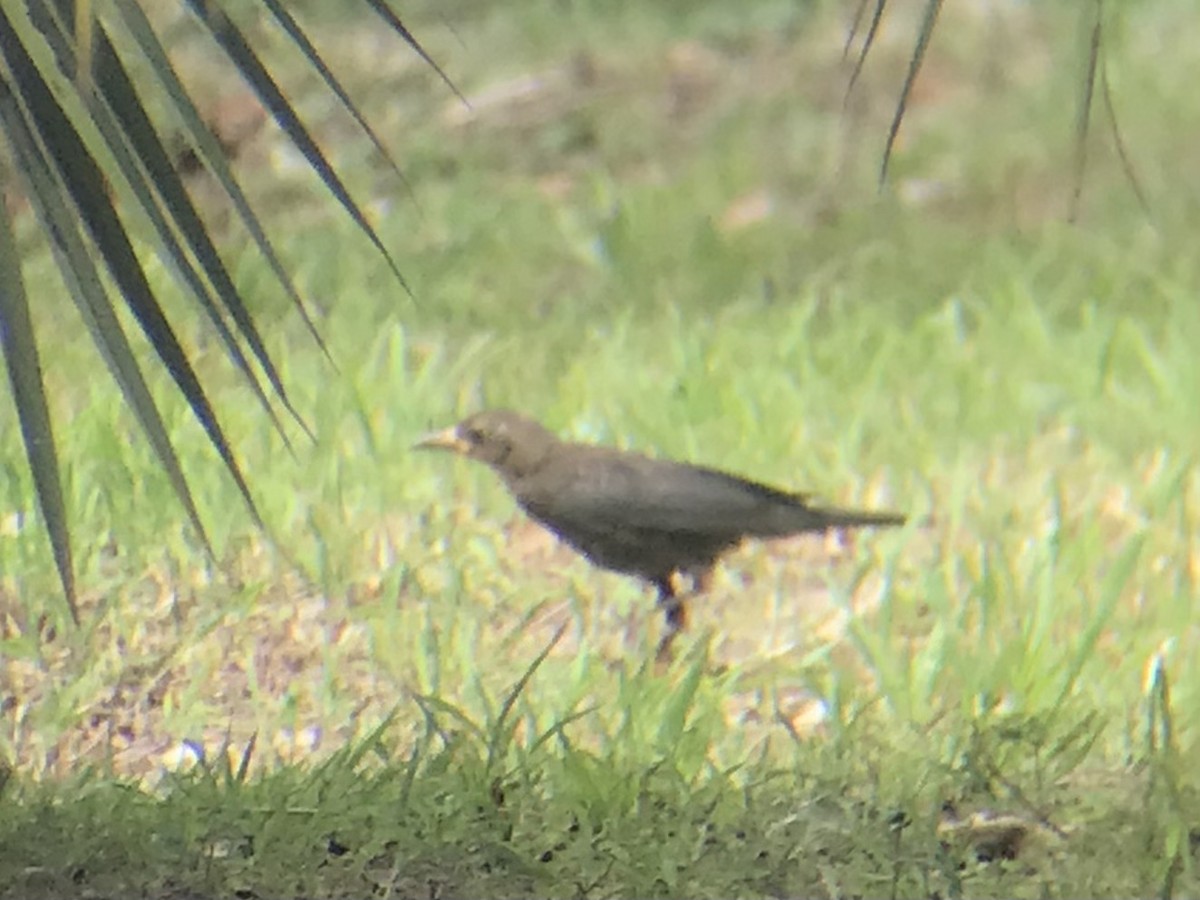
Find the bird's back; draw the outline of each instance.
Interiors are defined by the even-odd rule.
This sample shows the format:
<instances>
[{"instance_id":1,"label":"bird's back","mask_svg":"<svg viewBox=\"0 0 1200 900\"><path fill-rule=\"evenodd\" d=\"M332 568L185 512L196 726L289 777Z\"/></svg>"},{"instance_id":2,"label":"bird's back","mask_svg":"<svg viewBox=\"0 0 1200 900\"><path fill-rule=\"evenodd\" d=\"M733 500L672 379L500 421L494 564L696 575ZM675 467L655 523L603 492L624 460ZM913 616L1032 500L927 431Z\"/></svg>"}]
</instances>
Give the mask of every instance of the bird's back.
<instances>
[{"instance_id":1,"label":"bird's back","mask_svg":"<svg viewBox=\"0 0 1200 900\"><path fill-rule=\"evenodd\" d=\"M901 516L816 508L805 495L787 492L717 470L591 445L563 444L533 476L509 482L519 502L533 516L599 564L622 571L636 572L653 577L668 571L710 565L718 555L748 537L778 537L842 525L899 524Z\"/></svg>"}]
</instances>

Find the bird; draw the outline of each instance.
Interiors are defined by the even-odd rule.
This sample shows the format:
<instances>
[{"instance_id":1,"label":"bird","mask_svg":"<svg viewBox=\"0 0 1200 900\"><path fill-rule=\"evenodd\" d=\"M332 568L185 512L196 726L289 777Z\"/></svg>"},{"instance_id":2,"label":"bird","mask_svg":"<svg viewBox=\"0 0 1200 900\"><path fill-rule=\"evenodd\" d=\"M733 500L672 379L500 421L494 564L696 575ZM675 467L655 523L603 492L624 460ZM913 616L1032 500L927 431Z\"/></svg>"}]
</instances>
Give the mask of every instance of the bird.
<instances>
[{"instance_id":1,"label":"bird","mask_svg":"<svg viewBox=\"0 0 1200 900\"><path fill-rule=\"evenodd\" d=\"M477 412L451 427L423 436L413 448L444 450L481 462L496 472L522 510L597 567L642 579L657 590L657 605L664 613L665 627L656 651L657 662L670 662L674 639L688 626L687 594L676 585L683 578L691 579L693 596L707 591L717 559L749 539L769 539L839 528L902 526L907 518L900 513L849 509L820 505L808 494L787 491L714 468L658 458L611 447L565 441L531 417L511 410L495 409Z\"/></svg>"}]
</instances>

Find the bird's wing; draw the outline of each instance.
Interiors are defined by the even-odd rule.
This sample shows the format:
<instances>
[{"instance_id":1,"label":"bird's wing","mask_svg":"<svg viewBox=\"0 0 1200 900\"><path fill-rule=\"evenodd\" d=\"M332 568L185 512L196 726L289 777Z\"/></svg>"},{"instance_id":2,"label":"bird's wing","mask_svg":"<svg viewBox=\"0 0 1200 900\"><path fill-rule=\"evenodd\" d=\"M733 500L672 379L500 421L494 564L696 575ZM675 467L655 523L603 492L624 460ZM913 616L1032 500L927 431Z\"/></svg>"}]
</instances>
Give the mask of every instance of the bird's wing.
<instances>
[{"instance_id":1,"label":"bird's wing","mask_svg":"<svg viewBox=\"0 0 1200 900\"><path fill-rule=\"evenodd\" d=\"M628 454L583 452L563 455L539 474L538 483L522 498L535 514L563 525L591 529L608 526L713 536L748 535L782 535L829 525L819 508L812 508L806 495L788 493L715 470Z\"/></svg>"}]
</instances>

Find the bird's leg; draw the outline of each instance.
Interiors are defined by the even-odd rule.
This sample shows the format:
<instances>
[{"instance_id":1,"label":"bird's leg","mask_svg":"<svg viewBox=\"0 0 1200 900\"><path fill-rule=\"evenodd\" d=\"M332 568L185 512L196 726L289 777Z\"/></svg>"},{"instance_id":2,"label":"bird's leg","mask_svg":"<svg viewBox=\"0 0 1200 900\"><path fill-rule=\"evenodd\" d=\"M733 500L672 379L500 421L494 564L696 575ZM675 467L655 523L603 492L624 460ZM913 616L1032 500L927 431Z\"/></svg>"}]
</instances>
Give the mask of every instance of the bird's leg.
<instances>
[{"instance_id":1,"label":"bird's leg","mask_svg":"<svg viewBox=\"0 0 1200 900\"><path fill-rule=\"evenodd\" d=\"M672 657L671 647L676 635L687 628L687 610L684 597L680 596L673 583L672 576L668 575L654 581L658 591L657 605L664 611L665 623L665 630L657 648L656 659L659 663L668 663Z\"/></svg>"},{"instance_id":2,"label":"bird's leg","mask_svg":"<svg viewBox=\"0 0 1200 900\"><path fill-rule=\"evenodd\" d=\"M699 569L692 570L690 573L693 581L693 593L698 595L706 593L711 587L713 579L713 566L709 565Z\"/></svg>"}]
</instances>

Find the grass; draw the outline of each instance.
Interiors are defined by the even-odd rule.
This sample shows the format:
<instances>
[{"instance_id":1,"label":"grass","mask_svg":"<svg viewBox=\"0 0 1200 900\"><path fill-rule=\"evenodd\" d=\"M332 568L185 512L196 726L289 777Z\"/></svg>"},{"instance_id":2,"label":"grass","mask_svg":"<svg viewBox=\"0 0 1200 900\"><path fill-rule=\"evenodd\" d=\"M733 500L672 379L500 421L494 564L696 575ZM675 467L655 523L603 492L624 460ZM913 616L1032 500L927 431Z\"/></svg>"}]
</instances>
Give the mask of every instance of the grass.
<instances>
[{"instance_id":1,"label":"grass","mask_svg":"<svg viewBox=\"0 0 1200 900\"><path fill-rule=\"evenodd\" d=\"M158 391L218 556L209 566L113 389L56 296L43 300L56 319L48 365L84 596L84 631L67 630L11 418L0 421L0 580L4 785L0 880L12 896L632 896L1189 896L1195 893L1198 632L1191 619L1197 573L1196 265L1187 200L1166 178L1190 164L1199 110L1179 77L1196 51L1183 40L1149 52L1146 35L1177 34L1182 4L1148 3L1127 18L1112 66L1129 119L1155 218L1142 216L1098 135L1081 225L1066 226L1071 135L1061 111L1076 90L1069 67L1046 64L1073 24L1016 12L991 24L950 12L895 166L896 189L876 197L873 179L903 45L885 43L844 132L836 20L827 13L764 1L749 16L713 2L692 18L671 6L627 5L609 15L530 2L501 17L450 10L466 51L430 17L422 35L477 103L469 118L416 65L388 59L384 75L355 61L363 31L329 27L328 48L406 163L420 214L315 99L312 114L366 196L416 295L406 297L350 226L321 204L266 137L238 164L265 175L260 198L291 226L275 230L303 288L318 301L336 370L311 345L254 257L228 246L298 407L319 435L290 452L175 298L271 534L262 538L189 416L161 382ZM910 510L915 522L901 532L749 545L724 565L675 666L661 677L648 664L659 626L645 590L589 568L522 520L491 475L468 464L407 452L417 434L485 405L522 407L565 434L728 467L837 501ZM30 257L29 283L53 284L48 258ZM541 87L513 100L512 79L535 72ZM993 72L983 49L1018 61ZM1168 135L1154 121L1166 108L1177 124Z\"/></svg>"}]
</instances>

